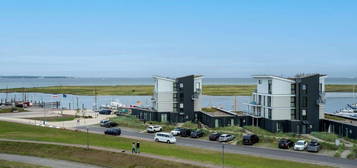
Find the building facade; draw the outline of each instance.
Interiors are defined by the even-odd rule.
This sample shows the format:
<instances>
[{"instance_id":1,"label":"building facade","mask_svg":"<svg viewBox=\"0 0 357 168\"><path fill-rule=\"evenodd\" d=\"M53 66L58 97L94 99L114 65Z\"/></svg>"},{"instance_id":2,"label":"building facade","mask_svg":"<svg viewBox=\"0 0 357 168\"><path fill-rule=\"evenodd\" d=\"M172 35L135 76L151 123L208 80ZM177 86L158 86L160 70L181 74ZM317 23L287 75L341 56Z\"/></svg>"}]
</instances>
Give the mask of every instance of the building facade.
<instances>
[{"instance_id":1,"label":"building facade","mask_svg":"<svg viewBox=\"0 0 357 168\"><path fill-rule=\"evenodd\" d=\"M166 77L154 76L155 84L153 92L152 103L152 109L148 110L139 109L134 111L134 115L136 115L141 119L146 120L175 123L178 122L195 121L196 119L195 111L200 111L200 100L202 93L202 76L196 75L191 75L187 76L181 77L175 79Z\"/></svg>"},{"instance_id":2,"label":"building facade","mask_svg":"<svg viewBox=\"0 0 357 168\"><path fill-rule=\"evenodd\" d=\"M320 119L324 119L325 89L324 80L326 76L318 74L307 75L301 74L303 75L298 75L292 78L286 78L269 75L259 75L253 76L257 81L257 90L252 94L251 101L248 105L248 115L252 116L253 124L273 132L280 132L309 133L312 131L319 131L319 127Z\"/></svg>"}]
</instances>

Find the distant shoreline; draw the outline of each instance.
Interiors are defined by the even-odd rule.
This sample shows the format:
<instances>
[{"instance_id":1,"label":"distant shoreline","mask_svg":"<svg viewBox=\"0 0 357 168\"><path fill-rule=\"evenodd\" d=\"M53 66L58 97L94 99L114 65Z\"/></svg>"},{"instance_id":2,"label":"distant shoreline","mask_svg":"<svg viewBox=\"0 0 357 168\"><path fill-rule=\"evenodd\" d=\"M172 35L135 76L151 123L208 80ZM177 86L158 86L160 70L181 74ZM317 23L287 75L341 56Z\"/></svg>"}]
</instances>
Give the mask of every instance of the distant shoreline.
<instances>
[{"instance_id":1,"label":"distant shoreline","mask_svg":"<svg viewBox=\"0 0 357 168\"><path fill-rule=\"evenodd\" d=\"M59 79L73 78L75 77L59 76L0 76L0 78L7 79L41 79L39 78L50 79L52 78Z\"/></svg>"},{"instance_id":2,"label":"distant shoreline","mask_svg":"<svg viewBox=\"0 0 357 168\"><path fill-rule=\"evenodd\" d=\"M38 93L59 94L87 95L89 96L98 95L117 95L140 96L147 96L151 95L154 87L153 85L116 85L114 86L54 86L44 87L22 88L0 89L0 93L23 92L34 92ZM203 95L216 96L250 96L255 89L256 89L256 85L203 85ZM326 92L353 92L353 85L326 85Z\"/></svg>"}]
</instances>

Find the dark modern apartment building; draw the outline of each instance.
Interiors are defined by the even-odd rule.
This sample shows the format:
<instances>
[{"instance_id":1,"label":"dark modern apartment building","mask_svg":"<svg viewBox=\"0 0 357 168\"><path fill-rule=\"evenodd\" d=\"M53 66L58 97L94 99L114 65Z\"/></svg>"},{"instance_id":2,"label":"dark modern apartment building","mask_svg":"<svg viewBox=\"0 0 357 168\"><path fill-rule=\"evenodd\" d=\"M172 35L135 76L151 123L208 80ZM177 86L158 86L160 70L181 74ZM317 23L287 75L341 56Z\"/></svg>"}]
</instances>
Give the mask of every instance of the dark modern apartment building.
<instances>
[{"instance_id":1,"label":"dark modern apartment building","mask_svg":"<svg viewBox=\"0 0 357 168\"><path fill-rule=\"evenodd\" d=\"M196 119L195 112L201 110L200 103L200 98L202 94L202 76L198 75L191 75L177 78L171 78L158 76L154 76L155 84L153 92L152 103L152 109L133 109L133 114L138 116L140 119L164 122L170 122L174 123L178 122L193 121Z\"/></svg>"},{"instance_id":2,"label":"dark modern apartment building","mask_svg":"<svg viewBox=\"0 0 357 168\"><path fill-rule=\"evenodd\" d=\"M246 113L252 117L252 124L256 125L273 132L289 132L300 133L302 134L320 130L320 120L324 118L325 96L325 89L324 80L327 75L315 74L301 74L291 78L287 78L270 75L257 75L253 76L257 81L257 90L252 94L251 101L248 105L248 113Z\"/></svg>"}]
</instances>

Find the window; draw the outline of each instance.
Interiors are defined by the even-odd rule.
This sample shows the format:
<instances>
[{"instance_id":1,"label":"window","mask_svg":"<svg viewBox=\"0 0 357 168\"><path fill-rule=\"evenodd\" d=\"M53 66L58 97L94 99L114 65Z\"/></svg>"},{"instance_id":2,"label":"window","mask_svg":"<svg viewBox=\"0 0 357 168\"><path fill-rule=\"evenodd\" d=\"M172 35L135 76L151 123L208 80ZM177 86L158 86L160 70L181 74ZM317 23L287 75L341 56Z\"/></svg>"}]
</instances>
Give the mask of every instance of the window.
<instances>
[{"instance_id":1,"label":"window","mask_svg":"<svg viewBox=\"0 0 357 168\"><path fill-rule=\"evenodd\" d=\"M306 116L306 110L302 110L302 115L305 116Z\"/></svg>"},{"instance_id":2,"label":"window","mask_svg":"<svg viewBox=\"0 0 357 168\"><path fill-rule=\"evenodd\" d=\"M270 107L271 107L271 96L268 96L267 99L267 106Z\"/></svg>"},{"instance_id":3,"label":"window","mask_svg":"<svg viewBox=\"0 0 357 168\"><path fill-rule=\"evenodd\" d=\"M308 103L308 99L307 96L303 96L305 97L302 97L302 107L307 107Z\"/></svg>"},{"instance_id":4,"label":"window","mask_svg":"<svg viewBox=\"0 0 357 168\"><path fill-rule=\"evenodd\" d=\"M296 120L296 110L295 109L291 109L291 120Z\"/></svg>"},{"instance_id":5,"label":"window","mask_svg":"<svg viewBox=\"0 0 357 168\"><path fill-rule=\"evenodd\" d=\"M291 102L291 107L295 107L296 103L295 105L295 97L291 97L291 101L290 104Z\"/></svg>"},{"instance_id":6,"label":"window","mask_svg":"<svg viewBox=\"0 0 357 168\"><path fill-rule=\"evenodd\" d=\"M302 84L301 87L302 93L307 94L307 85L306 84Z\"/></svg>"},{"instance_id":7,"label":"window","mask_svg":"<svg viewBox=\"0 0 357 168\"><path fill-rule=\"evenodd\" d=\"M180 88L183 88L184 87L183 83L178 84L180 85Z\"/></svg>"},{"instance_id":8,"label":"window","mask_svg":"<svg viewBox=\"0 0 357 168\"><path fill-rule=\"evenodd\" d=\"M260 80L258 80L258 84L262 84L262 81Z\"/></svg>"},{"instance_id":9,"label":"window","mask_svg":"<svg viewBox=\"0 0 357 168\"><path fill-rule=\"evenodd\" d=\"M161 114L161 122L167 122L167 114Z\"/></svg>"},{"instance_id":10,"label":"window","mask_svg":"<svg viewBox=\"0 0 357 168\"><path fill-rule=\"evenodd\" d=\"M258 105L261 105L261 98L262 98L260 94L258 97Z\"/></svg>"},{"instance_id":11,"label":"window","mask_svg":"<svg viewBox=\"0 0 357 168\"><path fill-rule=\"evenodd\" d=\"M271 119L272 119L272 109L268 109L268 118Z\"/></svg>"},{"instance_id":12,"label":"window","mask_svg":"<svg viewBox=\"0 0 357 168\"><path fill-rule=\"evenodd\" d=\"M180 103L180 108L184 108L184 107L183 103Z\"/></svg>"},{"instance_id":13,"label":"window","mask_svg":"<svg viewBox=\"0 0 357 168\"><path fill-rule=\"evenodd\" d=\"M295 84L291 84L291 94L294 94L292 95L296 94L295 88Z\"/></svg>"},{"instance_id":14,"label":"window","mask_svg":"<svg viewBox=\"0 0 357 168\"><path fill-rule=\"evenodd\" d=\"M272 94L272 80L268 80L268 94Z\"/></svg>"}]
</instances>

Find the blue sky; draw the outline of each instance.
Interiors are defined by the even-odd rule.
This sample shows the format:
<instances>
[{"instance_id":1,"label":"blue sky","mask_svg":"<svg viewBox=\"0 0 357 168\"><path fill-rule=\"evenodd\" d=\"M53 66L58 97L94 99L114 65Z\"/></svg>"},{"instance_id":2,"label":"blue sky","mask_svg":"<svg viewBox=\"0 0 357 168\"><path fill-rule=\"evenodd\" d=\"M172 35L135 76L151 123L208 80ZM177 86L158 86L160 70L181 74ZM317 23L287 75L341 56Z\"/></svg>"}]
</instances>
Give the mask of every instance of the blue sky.
<instances>
[{"instance_id":1,"label":"blue sky","mask_svg":"<svg viewBox=\"0 0 357 168\"><path fill-rule=\"evenodd\" d=\"M357 1L307 0L272 1L206 0L199 1L165 0L112 0L71 0L41 0L6 1L0 0L0 75L60 75L84 77L148 77L156 74L168 76L177 76L189 74L202 74L208 77L248 77L253 74L262 74L291 75L298 73L324 73L334 77L357 77Z\"/></svg>"}]
</instances>

